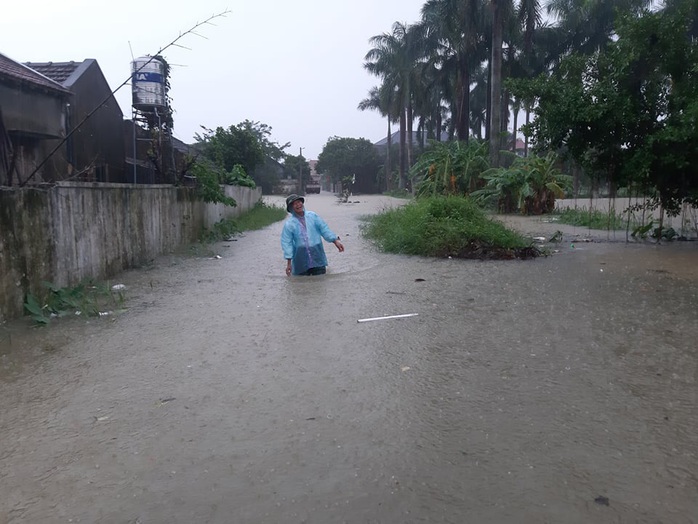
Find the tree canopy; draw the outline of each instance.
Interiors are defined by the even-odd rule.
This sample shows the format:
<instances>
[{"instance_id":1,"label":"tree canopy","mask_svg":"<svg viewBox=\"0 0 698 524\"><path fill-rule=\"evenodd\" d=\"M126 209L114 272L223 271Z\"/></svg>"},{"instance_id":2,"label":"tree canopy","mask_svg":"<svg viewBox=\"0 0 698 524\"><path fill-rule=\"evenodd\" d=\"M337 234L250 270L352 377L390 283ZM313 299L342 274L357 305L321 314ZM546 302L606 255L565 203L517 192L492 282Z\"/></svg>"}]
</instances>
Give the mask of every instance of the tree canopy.
<instances>
[{"instance_id":1,"label":"tree canopy","mask_svg":"<svg viewBox=\"0 0 698 524\"><path fill-rule=\"evenodd\" d=\"M227 128L219 127L214 130L203 127L204 133L195 137L204 158L217 167L222 174L231 173L236 166L240 166L262 189L266 193L271 193L278 180L278 173L269 165L281 160L286 156L283 150L289 147L289 143L282 145L270 139L272 128L266 124L246 120L236 125L232 125ZM264 161L268 158L275 162Z\"/></svg>"},{"instance_id":2,"label":"tree canopy","mask_svg":"<svg viewBox=\"0 0 698 524\"><path fill-rule=\"evenodd\" d=\"M612 188L620 186L634 187L643 195L652 195L656 189L659 201L668 212L677 213L683 201L698 203L698 178L694 173L698 155L698 48L691 34L696 18L696 7L683 0L677 8L645 13L639 17L625 15L617 26L617 38L603 49L588 56L574 54L562 60L559 69L553 75L511 84L512 89L524 98L536 101L535 121L525 129L540 150L564 150L593 177L610 181Z\"/></svg>"},{"instance_id":3,"label":"tree canopy","mask_svg":"<svg viewBox=\"0 0 698 524\"><path fill-rule=\"evenodd\" d=\"M357 192L374 193L378 191L378 174L381 166L379 158L375 148L369 140L362 138L349 138L333 137L328 140L318 158L316 170L319 174L328 174L333 183L349 189L350 181L354 181L352 190Z\"/></svg>"},{"instance_id":4,"label":"tree canopy","mask_svg":"<svg viewBox=\"0 0 698 524\"><path fill-rule=\"evenodd\" d=\"M236 125L232 125L227 128L219 127L214 130L204 128L203 136L196 135L197 141L200 145L203 156L217 166L228 172L232 171L234 165L241 165L247 173L251 173L259 165L264 161L264 151L258 137L252 131L242 124Z\"/></svg>"},{"instance_id":5,"label":"tree canopy","mask_svg":"<svg viewBox=\"0 0 698 524\"><path fill-rule=\"evenodd\" d=\"M496 169L509 157L497 154L499 149L515 148L517 134L524 129L526 156L530 139L544 157L551 151L569 159L577 182L582 175L592 182L591 190L604 186L612 196L619 187L660 204L672 214L685 202L696 202L697 180L693 173L698 157L698 84L697 80L698 4L695 0L557 0L426 0L417 23L393 23L392 30L369 39L369 48L363 66L380 80L358 107L375 110L388 119L388 135L391 123L400 122L400 182L404 186L406 170L418 160L411 157L411 147L418 137L467 141L469 132L488 141L491 167ZM525 111L525 126L518 127L519 110ZM412 132L413 121L418 124L417 133Z\"/></svg>"}]
</instances>

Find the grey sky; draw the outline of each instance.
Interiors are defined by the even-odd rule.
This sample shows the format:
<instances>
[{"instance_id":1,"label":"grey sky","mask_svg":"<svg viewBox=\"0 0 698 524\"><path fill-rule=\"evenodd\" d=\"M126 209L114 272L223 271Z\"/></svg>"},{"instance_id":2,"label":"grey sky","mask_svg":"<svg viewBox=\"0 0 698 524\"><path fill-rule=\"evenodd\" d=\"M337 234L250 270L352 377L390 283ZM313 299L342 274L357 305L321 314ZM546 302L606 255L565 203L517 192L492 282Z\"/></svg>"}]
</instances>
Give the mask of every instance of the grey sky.
<instances>
[{"instance_id":1,"label":"grey sky","mask_svg":"<svg viewBox=\"0 0 698 524\"><path fill-rule=\"evenodd\" d=\"M197 31L206 38L189 35L177 43L190 49L172 48L162 53L173 66L171 95L175 111L175 136L189 143L202 125L211 128L236 124L246 119L262 122L272 127L272 139L280 143L292 142L288 153L297 154L302 146L305 158L315 159L330 136L363 137L375 142L385 135L386 123L376 112L360 112L355 108L378 79L367 74L362 66L371 36L390 31L394 21L412 23L418 20L423 0L203 0L196 2L152 0L97 1L92 0L5 2L0 19L0 52L19 62L68 61L95 58L113 89L129 77L132 50L135 57L153 53L198 22L227 9L230 13ZM116 95L126 118L131 114L131 86L125 86Z\"/></svg>"}]
</instances>

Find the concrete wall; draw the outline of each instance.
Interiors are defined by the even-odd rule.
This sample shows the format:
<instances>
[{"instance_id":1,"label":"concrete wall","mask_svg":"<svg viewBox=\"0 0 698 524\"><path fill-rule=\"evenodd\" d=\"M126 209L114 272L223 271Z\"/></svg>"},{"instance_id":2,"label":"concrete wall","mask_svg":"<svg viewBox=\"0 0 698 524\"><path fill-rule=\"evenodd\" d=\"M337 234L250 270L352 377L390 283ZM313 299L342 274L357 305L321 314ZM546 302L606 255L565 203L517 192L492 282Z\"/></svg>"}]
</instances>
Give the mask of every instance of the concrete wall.
<instances>
[{"instance_id":1,"label":"concrete wall","mask_svg":"<svg viewBox=\"0 0 698 524\"><path fill-rule=\"evenodd\" d=\"M606 213L612 208L616 214L627 218L626 210L632 205L641 204L642 200L617 197L613 199L606 198L564 199L557 199L555 203L556 210L573 209L587 210L591 209ZM663 227L667 228L671 227L680 235L689 238L698 238L698 208L684 204L678 216L672 217L665 214L664 218ZM644 211L632 211L631 217L640 222L647 223L651 219L658 221L661 213L659 209Z\"/></svg>"},{"instance_id":2,"label":"concrete wall","mask_svg":"<svg viewBox=\"0 0 698 524\"><path fill-rule=\"evenodd\" d=\"M40 298L46 293L41 282L48 281L59 287L73 286L86 279L104 280L128 268L136 267L179 246L197 241L204 230L224 218L237 216L250 209L261 199L261 189L225 186L226 194L237 201L238 207L232 208L219 204L206 204L197 198L194 189L181 187L116 184L61 183L48 189L26 188L20 189L0 188L0 322L23 315L23 305L28 292Z\"/></svg>"}]
</instances>

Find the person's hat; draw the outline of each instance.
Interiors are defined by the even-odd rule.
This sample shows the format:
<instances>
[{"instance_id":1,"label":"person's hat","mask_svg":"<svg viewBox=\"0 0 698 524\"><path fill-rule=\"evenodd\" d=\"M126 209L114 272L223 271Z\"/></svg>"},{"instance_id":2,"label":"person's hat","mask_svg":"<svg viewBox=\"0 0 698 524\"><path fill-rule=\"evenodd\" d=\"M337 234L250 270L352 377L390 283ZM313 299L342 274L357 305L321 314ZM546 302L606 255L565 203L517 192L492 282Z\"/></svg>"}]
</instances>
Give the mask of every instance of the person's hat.
<instances>
[{"instance_id":1,"label":"person's hat","mask_svg":"<svg viewBox=\"0 0 698 524\"><path fill-rule=\"evenodd\" d=\"M304 198L300 196L295 194L290 194L286 199L287 211L291 213L291 208L293 203L297 200L301 200L304 204Z\"/></svg>"}]
</instances>

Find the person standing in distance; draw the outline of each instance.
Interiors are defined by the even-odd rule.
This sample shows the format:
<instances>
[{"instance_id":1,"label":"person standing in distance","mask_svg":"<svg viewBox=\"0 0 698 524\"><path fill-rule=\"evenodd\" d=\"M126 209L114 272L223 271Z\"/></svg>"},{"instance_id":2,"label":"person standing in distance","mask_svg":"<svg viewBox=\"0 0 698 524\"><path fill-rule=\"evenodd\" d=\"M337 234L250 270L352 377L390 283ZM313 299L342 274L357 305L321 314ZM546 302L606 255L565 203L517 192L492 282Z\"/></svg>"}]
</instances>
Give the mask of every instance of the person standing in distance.
<instances>
[{"instance_id":1,"label":"person standing in distance","mask_svg":"<svg viewBox=\"0 0 698 524\"><path fill-rule=\"evenodd\" d=\"M287 211L292 215L284 222L281 238L281 245L284 257L287 261L286 270L286 275L320 275L326 273L327 260L323 245L322 240L333 243L340 253L344 251L344 247L340 240L339 236L334 233L320 216L311 211L305 210L304 203L304 198L295 194L291 194L286 198Z\"/></svg>"}]
</instances>

